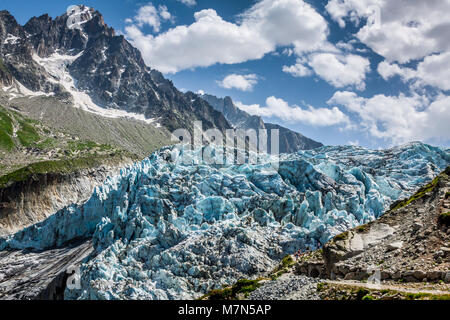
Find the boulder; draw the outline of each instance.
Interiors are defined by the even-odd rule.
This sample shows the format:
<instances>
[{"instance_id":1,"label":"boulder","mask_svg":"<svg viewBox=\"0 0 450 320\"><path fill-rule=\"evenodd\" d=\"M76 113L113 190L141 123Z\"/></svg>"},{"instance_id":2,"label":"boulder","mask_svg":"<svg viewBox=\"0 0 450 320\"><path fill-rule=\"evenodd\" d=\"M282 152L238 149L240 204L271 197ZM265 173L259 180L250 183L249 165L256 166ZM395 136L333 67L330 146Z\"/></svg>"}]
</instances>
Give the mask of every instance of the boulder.
<instances>
[{"instance_id":1,"label":"boulder","mask_svg":"<svg viewBox=\"0 0 450 320\"><path fill-rule=\"evenodd\" d=\"M392 251L400 249L403 247L403 241L394 241L396 242L392 242L387 245L387 247L388 251Z\"/></svg>"}]
</instances>

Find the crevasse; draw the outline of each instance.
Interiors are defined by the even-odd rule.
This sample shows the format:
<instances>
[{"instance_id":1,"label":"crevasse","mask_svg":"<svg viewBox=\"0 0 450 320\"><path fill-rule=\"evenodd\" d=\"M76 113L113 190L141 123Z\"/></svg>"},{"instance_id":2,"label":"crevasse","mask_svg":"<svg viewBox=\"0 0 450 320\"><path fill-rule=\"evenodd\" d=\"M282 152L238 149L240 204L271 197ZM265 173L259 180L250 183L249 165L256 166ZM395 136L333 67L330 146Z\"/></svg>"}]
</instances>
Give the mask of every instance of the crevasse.
<instances>
[{"instance_id":1,"label":"crevasse","mask_svg":"<svg viewBox=\"0 0 450 320\"><path fill-rule=\"evenodd\" d=\"M316 248L338 233L379 217L393 201L409 195L418 187L432 178L450 163L450 151L419 143L412 143L404 146L385 150L371 150L355 147L327 147L281 156L278 167L272 167L270 157L256 165L206 165L199 161L200 149L192 151L185 146L166 147L140 162L121 170L119 175L108 178L102 186L95 189L90 199L81 205L73 205L61 210L46 220L0 241L0 249L45 249L63 245L69 241L80 238L92 238L95 252L81 267L81 290L65 290L66 299L163 299L194 298L216 287L233 282L241 277L250 277L270 270L283 255L305 248ZM179 161L181 155L191 160L187 165Z\"/></svg>"}]
</instances>

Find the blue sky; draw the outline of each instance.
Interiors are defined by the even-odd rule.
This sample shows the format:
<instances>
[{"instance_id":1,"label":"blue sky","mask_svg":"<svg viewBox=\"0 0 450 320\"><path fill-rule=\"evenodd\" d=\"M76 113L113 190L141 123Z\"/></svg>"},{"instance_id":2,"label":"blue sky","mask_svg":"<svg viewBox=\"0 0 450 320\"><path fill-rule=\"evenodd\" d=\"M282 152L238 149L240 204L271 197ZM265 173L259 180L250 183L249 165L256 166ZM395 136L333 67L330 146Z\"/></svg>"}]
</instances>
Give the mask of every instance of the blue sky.
<instances>
[{"instance_id":1,"label":"blue sky","mask_svg":"<svg viewBox=\"0 0 450 320\"><path fill-rule=\"evenodd\" d=\"M327 145L356 144L372 148L384 147L419 140L442 146L450 146L450 38L447 34L448 20L441 12L450 12L450 0L430 1L426 7L411 0L385 2L380 0L309 1L295 0L228 1L200 0L129 1L83 1L85 5L93 7L102 13L107 24L126 36L142 53L147 64L160 70L181 90L202 91L221 97L230 96L245 111L262 116L268 121L281 124ZM31 17L47 13L53 17L63 14L67 7L78 3L59 1L3 1L1 8L9 10L22 25Z\"/></svg>"}]
</instances>

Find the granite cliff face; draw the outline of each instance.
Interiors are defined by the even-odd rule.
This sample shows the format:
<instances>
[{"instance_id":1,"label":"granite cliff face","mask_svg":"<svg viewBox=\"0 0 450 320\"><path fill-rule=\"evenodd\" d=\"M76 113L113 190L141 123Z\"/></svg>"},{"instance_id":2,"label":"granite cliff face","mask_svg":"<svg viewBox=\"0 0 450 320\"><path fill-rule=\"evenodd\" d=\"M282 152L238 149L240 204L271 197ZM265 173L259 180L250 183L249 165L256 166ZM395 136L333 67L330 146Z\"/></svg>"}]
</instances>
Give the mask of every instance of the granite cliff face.
<instances>
[{"instance_id":1,"label":"granite cliff face","mask_svg":"<svg viewBox=\"0 0 450 320\"><path fill-rule=\"evenodd\" d=\"M246 130L251 129L258 131L260 129L267 129L270 136L270 130L279 130L279 153L292 153L301 150L307 150L322 147L322 144L306 137L301 134L276 124L269 123L265 123L261 117L257 116L251 115L240 109L235 105L230 97L220 98L206 94L200 96L212 106L223 114L233 127ZM268 148L270 151L270 140L269 138Z\"/></svg>"},{"instance_id":2,"label":"granite cliff face","mask_svg":"<svg viewBox=\"0 0 450 320\"><path fill-rule=\"evenodd\" d=\"M139 51L135 48L121 35L116 36L114 30L106 25L101 14L93 9L81 6L81 12L75 13L80 21L79 28L69 28L67 21L73 18L71 11L54 19L46 15L32 18L25 26L20 26L7 11L0 12L0 37L1 81L8 92L14 96L27 95L50 95L72 102L75 106L92 112L103 113L110 116L117 112L125 112L124 116L134 116L164 127L172 131L179 128L193 129L193 122L197 120L202 121L205 129L214 127L222 131L231 127L223 115L215 110L205 101L193 93L182 93L175 88L172 82L164 78L161 73L146 66Z\"/></svg>"},{"instance_id":3,"label":"granite cliff face","mask_svg":"<svg viewBox=\"0 0 450 320\"><path fill-rule=\"evenodd\" d=\"M0 188L0 236L4 236L18 231L43 220L68 205L75 203L82 203L88 199L92 193L95 187L101 185L107 177L118 173L119 167L131 163L131 160L122 159L124 160L114 166L104 166L93 168L77 170L69 173L48 173L36 174L23 181L12 182L8 187Z\"/></svg>"},{"instance_id":4,"label":"granite cliff face","mask_svg":"<svg viewBox=\"0 0 450 320\"><path fill-rule=\"evenodd\" d=\"M23 27L19 25L13 16L6 11L0 11L0 81L4 87L11 87L14 83L13 79L17 80L23 86L32 91L41 91L59 93L61 89L60 87L47 81L47 75L43 69L33 60L33 48L27 37L27 34Z\"/></svg>"}]
</instances>

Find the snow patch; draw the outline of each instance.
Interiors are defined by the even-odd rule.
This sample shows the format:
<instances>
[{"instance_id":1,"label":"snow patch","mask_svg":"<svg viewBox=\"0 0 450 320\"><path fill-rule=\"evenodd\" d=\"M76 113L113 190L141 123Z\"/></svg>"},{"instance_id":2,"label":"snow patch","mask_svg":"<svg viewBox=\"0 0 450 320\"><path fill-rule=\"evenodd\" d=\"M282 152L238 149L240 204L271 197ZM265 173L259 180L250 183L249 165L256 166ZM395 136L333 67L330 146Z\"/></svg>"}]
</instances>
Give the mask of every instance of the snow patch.
<instances>
[{"instance_id":1,"label":"snow patch","mask_svg":"<svg viewBox=\"0 0 450 320\"><path fill-rule=\"evenodd\" d=\"M20 38L11 34L8 34L7 38L4 40L4 44L16 44Z\"/></svg>"},{"instance_id":2,"label":"snow patch","mask_svg":"<svg viewBox=\"0 0 450 320\"><path fill-rule=\"evenodd\" d=\"M122 110L101 107L94 103L89 95L77 88L77 81L69 74L68 67L76 60L83 55L83 51L76 55L65 55L57 52L46 58L42 58L35 54L33 55L33 59L39 64L52 76L49 80L53 82L61 85L72 95L74 102L74 106L83 110L109 118L127 118L142 121L148 124L157 125L156 120L151 118L149 119L142 114L133 113Z\"/></svg>"},{"instance_id":3,"label":"snow patch","mask_svg":"<svg viewBox=\"0 0 450 320\"><path fill-rule=\"evenodd\" d=\"M16 98L25 97L29 97L29 98L41 96L52 96L55 94L53 93L47 93L40 91L35 92L25 87L23 84L16 80L14 80L14 84L10 86L3 87L2 90L7 93L8 93L10 101Z\"/></svg>"}]
</instances>

